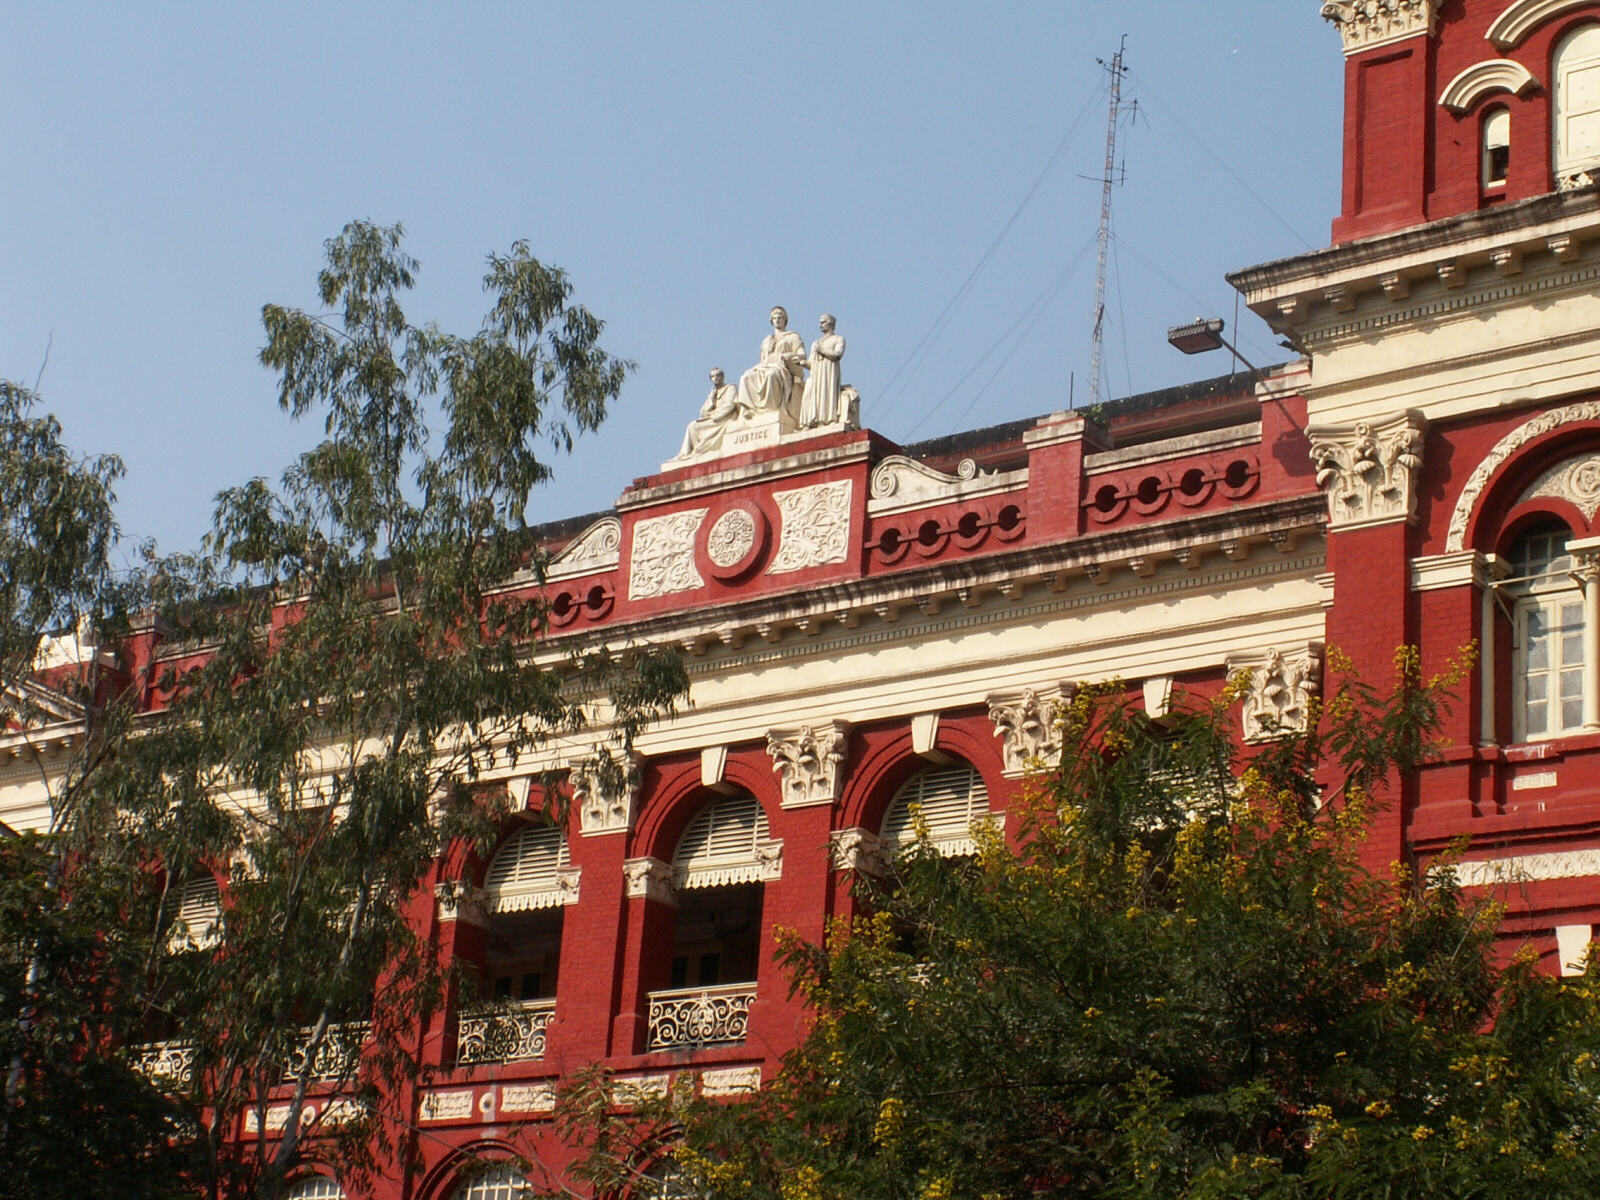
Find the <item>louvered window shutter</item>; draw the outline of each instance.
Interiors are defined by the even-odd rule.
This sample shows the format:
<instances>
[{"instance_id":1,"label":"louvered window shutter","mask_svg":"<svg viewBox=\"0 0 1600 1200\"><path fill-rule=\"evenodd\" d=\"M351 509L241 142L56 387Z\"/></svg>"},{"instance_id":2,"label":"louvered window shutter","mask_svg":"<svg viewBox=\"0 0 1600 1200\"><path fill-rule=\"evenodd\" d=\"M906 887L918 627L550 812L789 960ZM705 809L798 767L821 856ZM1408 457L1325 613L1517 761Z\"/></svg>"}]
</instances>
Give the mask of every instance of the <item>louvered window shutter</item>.
<instances>
[{"instance_id":1,"label":"louvered window shutter","mask_svg":"<svg viewBox=\"0 0 1600 1200\"><path fill-rule=\"evenodd\" d=\"M526 825L506 840L491 861L485 879L485 905L489 912L516 912L560 905L563 901L560 885L560 869L568 865L568 847L564 831L554 825Z\"/></svg>"},{"instance_id":2,"label":"louvered window shutter","mask_svg":"<svg viewBox=\"0 0 1600 1200\"><path fill-rule=\"evenodd\" d=\"M214 877L206 872L187 879L179 889L177 916L168 940L170 950L204 949L214 945L218 936L221 912L218 886Z\"/></svg>"},{"instance_id":3,"label":"louvered window shutter","mask_svg":"<svg viewBox=\"0 0 1600 1200\"><path fill-rule=\"evenodd\" d=\"M891 851L915 840L911 806L918 806L932 844L941 855L952 856L974 853L976 847L970 830L975 822L992 820L985 784L974 768L965 763L926 768L907 780L891 802L882 827L882 841Z\"/></svg>"},{"instance_id":4,"label":"louvered window shutter","mask_svg":"<svg viewBox=\"0 0 1600 1200\"><path fill-rule=\"evenodd\" d=\"M759 881L765 878L765 868L758 851L769 841L769 826L764 812L753 796L731 796L708 805L692 821L680 840L673 864L680 887L709 887Z\"/></svg>"}]
</instances>

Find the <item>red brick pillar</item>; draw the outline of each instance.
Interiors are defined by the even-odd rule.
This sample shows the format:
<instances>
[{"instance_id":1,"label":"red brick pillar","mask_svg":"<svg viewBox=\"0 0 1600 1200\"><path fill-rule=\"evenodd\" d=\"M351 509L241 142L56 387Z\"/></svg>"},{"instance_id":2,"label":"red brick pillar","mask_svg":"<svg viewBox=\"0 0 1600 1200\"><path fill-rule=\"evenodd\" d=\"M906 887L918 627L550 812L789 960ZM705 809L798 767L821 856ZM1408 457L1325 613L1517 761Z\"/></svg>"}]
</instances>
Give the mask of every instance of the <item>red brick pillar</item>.
<instances>
[{"instance_id":1,"label":"red brick pillar","mask_svg":"<svg viewBox=\"0 0 1600 1200\"><path fill-rule=\"evenodd\" d=\"M1381 694L1387 694L1394 682L1394 657L1397 647L1418 641L1410 579L1409 532L1415 509L1417 476L1420 471L1425 423L1421 415L1407 412L1386 420L1309 428L1313 458L1330 501L1328 565L1333 577L1334 602L1327 616L1327 644L1347 657L1358 675ZM1383 810L1374 814L1363 856L1369 869L1379 873L1404 854L1404 832L1416 780L1392 780L1385 789ZM1328 693L1338 685L1331 673L1324 677Z\"/></svg>"},{"instance_id":2,"label":"red brick pillar","mask_svg":"<svg viewBox=\"0 0 1600 1200\"><path fill-rule=\"evenodd\" d=\"M626 843L626 830L596 834L583 834L569 838L568 857L577 874L578 900L564 909L555 1014L547 1036L546 1060L565 1069L575 1069L604 1057L609 1052L608 1035L618 993L620 965L619 932L624 924L623 865Z\"/></svg>"},{"instance_id":3,"label":"red brick pillar","mask_svg":"<svg viewBox=\"0 0 1600 1200\"><path fill-rule=\"evenodd\" d=\"M643 1052L647 1046L649 993L669 986L676 925L676 896L671 865L653 858L629 859L624 870L625 906L620 943L619 1004L612 1024L610 1052L614 1057ZM617 942L608 935L610 945Z\"/></svg>"},{"instance_id":4,"label":"red brick pillar","mask_svg":"<svg viewBox=\"0 0 1600 1200\"><path fill-rule=\"evenodd\" d=\"M752 1008L746 1044L774 1058L791 1048L802 1034L806 1018L806 1005L800 996L791 996L789 974L776 957L782 937L792 935L812 944L823 940L831 887L829 845L832 806L827 802L783 809L781 824L771 832L783 842L781 876L764 883L757 998Z\"/></svg>"}]
</instances>

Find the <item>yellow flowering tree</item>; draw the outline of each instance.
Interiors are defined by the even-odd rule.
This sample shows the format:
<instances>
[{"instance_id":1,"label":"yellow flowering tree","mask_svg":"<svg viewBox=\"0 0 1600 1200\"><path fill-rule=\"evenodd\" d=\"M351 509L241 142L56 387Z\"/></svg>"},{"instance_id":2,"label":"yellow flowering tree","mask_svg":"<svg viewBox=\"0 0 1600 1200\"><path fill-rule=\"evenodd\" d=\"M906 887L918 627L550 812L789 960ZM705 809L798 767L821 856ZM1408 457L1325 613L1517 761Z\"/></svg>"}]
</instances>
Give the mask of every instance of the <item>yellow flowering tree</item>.
<instances>
[{"instance_id":1,"label":"yellow flowering tree","mask_svg":"<svg viewBox=\"0 0 1600 1200\"><path fill-rule=\"evenodd\" d=\"M825 945L793 945L787 965L817 1014L811 1033L764 1091L740 1102L671 1100L650 1118L655 1145L676 1138L675 1179L682 1193L722 1198L949 1200L995 1196L1156 1197L1575 1196L1600 1192L1599 1013L1590 981L1558 981L1496 951L1497 909L1458 888L1448 868L1369 875L1358 855L1372 810L1394 800L1394 782L1428 755L1453 677L1422 680L1414 652L1401 652L1392 688L1359 682L1334 658L1328 706L1313 731L1242 752L1231 724L1232 696L1190 705L1159 723L1128 705L1121 685L1082 688L1066 717L1063 758L1040 783L1021 854L988 837L971 859L943 859L925 844L903 853L885 882L863 879L873 915L832 931Z\"/></svg>"}]
</instances>

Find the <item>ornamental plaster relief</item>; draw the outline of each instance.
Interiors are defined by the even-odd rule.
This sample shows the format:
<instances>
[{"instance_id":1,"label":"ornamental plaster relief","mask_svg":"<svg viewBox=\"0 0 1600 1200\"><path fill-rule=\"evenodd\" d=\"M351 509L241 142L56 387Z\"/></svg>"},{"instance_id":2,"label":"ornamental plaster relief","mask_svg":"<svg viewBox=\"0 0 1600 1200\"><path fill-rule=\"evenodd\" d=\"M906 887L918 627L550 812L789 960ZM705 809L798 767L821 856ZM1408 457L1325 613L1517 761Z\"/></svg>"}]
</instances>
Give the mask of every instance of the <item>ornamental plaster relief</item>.
<instances>
[{"instance_id":1,"label":"ornamental plaster relief","mask_svg":"<svg viewBox=\"0 0 1600 1200\"><path fill-rule=\"evenodd\" d=\"M1319 689L1322 647L1319 643L1287 651L1272 648L1263 652L1230 656L1226 667L1230 676L1245 670L1249 674L1248 689L1243 699L1241 717L1245 741L1254 744L1290 734L1305 732L1309 726L1311 708Z\"/></svg>"},{"instance_id":2,"label":"ornamental plaster relief","mask_svg":"<svg viewBox=\"0 0 1600 1200\"><path fill-rule=\"evenodd\" d=\"M1462 886L1492 886L1596 876L1600 876L1600 849L1584 849L1511 856L1499 859L1462 861L1455 866L1456 878Z\"/></svg>"},{"instance_id":3,"label":"ornamental plaster relief","mask_svg":"<svg viewBox=\"0 0 1600 1200\"><path fill-rule=\"evenodd\" d=\"M963 459L953 474L942 472L903 455L892 455L885 458L873 469L869 482L868 511L874 515L884 515L951 501L976 497L1026 487L1027 468L1001 474L991 471L980 471L973 459Z\"/></svg>"},{"instance_id":4,"label":"ornamental plaster relief","mask_svg":"<svg viewBox=\"0 0 1600 1200\"><path fill-rule=\"evenodd\" d=\"M722 514L712 526L707 538L707 556L714 565L720 568L732 568L748 556L755 545L759 532L755 517L746 509L734 508Z\"/></svg>"},{"instance_id":5,"label":"ornamental plaster relief","mask_svg":"<svg viewBox=\"0 0 1600 1200\"><path fill-rule=\"evenodd\" d=\"M1465 548L1466 533L1472 515L1497 470L1518 450L1532 440L1552 430L1571 423L1600 419L1600 401L1584 401L1549 411L1533 418L1512 430L1499 440L1472 472L1453 509L1446 540L1446 551L1459 551Z\"/></svg>"},{"instance_id":6,"label":"ornamental plaster relief","mask_svg":"<svg viewBox=\"0 0 1600 1200\"><path fill-rule=\"evenodd\" d=\"M880 876L884 871L884 858L881 840L875 832L859 827L851 827L835 831L830 835L829 844L830 865L836 870L861 872Z\"/></svg>"},{"instance_id":7,"label":"ornamental plaster relief","mask_svg":"<svg viewBox=\"0 0 1600 1200\"><path fill-rule=\"evenodd\" d=\"M1547 470L1525 490L1520 500L1524 501L1544 497L1559 499L1570 503L1580 511L1588 521L1593 521L1600 506L1600 455L1587 455L1569 459Z\"/></svg>"},{"instance_id":8,"label":"ornamental plaster relief","mask_svg":"<svg viewBox=\"0 0 1600 1200\"><path fill-rule=\"evenodd\" d=\"M674 594L703 587L704 582L695 565L695 541L709 509L699 508L638 521L634 527L630 569L629 596L632 601Z\"/></svg>"},{"instance_id":9,"label":"ornamental plaster relief","mask_svg":"<svg viewBox=\"0 0 1600 1200\"><path fill-rule=\"evenodd\" d=\"M989 717L994 722L996 736L1001 738L1005 776L1020 777L1035 760L1048 764L1061 750L1060 722L1074 689L1072 684L1065 683L1041 689L1025 688L1017 692L991 694L987 699Z\"/></svg>"},{"instance_id":10,"label":"ornamental plaster relief","mask_svg":"<svg viewBox=\"0 0 1600 1200\"><path fill-rule=\"evenodd\" d=\"M647 899L675 905L677 901L677 891L675 875L671 864L652 857L625 860L623 867L625 896L630 899Z\"/></svg>"},{"instance_id":11,"label":"ornamental plaster relief","mask_svg":"<svg viewBox=\"0 0 1600 1200\"><path fill-rule=\"evenodd\" d=\"M546 570L546 578L551 582L613 570L619 565L622 530L620 520L612 515L600 519L586 529L558 554L551 559Z\"/></svg>"},{"instance_id":12,"label":"ornamental plaster relief","mask_svg":"<svg viewBox=\"0 0 1600 1200\"><path fill-rule=\"evenodd\" d=\"M767 747L780 781L782 807L791 808L835 803L841 794L850 725L839 720L812 726L773 730L768 733Z\"/></svg>"},{"instance_id":13,"label":"ornamental plaster relief","mask_svg":"<svg viewBox=\"0 0 1600 1200\"><path fill-rule=\"evenodd\" d=\"M765 574L776 575L828 564L846 562L848 555L852 489L851 480L840 480L787 491L774 491L773 499L781 514L780 544Z\"/></svg>"},{"instance_id":14,"label":"ornamental plaster relief","mask_svg":"<svg viewBox=\"0 0 1600 1200\"><path fill-rule=\"evenodd\" d=\"M1415 479L1420 468L1425 419L1413 411L1380 423L1359 421L1350 426L1321 426L1306 429L1311 440L1310 455L1315 468L1317 485L1327 492L1331 524L1335 530L1414 518L1416 501Z\"/></svg>"},{"instance_id":15,"label":"ornamental plaster relief","mask_svg":"<svg viewBox=\"0 0 1600 1200\"><path fill-rule=\"evenodd\" d=\"M1345 0L1345 2L1330 2L1322 4L1321 15L1338 28L1346 56L1421 34L1431 35L1435 28L1437 0Z\"/></svg>"},{"instance_id":16,"label":"ornamental plaster relief","mask_svg":"<svg viewBox=\"0 0 1600 1200\"><path fill-rule=\"evenodd\" d=\"M584 836L627 832L631 828L638 774L638 759L616 761L593 757L570 765L569 783L580 818L580 831Z\"/></svg>"}]
</instances>

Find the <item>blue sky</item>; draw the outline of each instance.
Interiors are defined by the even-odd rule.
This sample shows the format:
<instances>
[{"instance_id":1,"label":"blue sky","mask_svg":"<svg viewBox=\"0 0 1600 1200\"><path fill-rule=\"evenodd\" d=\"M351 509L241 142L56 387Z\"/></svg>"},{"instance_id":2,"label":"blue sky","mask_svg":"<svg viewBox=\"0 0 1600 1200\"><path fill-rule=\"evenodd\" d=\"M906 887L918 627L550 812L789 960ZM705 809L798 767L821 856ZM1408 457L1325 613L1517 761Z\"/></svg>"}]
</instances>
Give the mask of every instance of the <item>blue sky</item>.
<instances>
[{"instance_id":1,"label":"blue sky","mask_svg":"<svg viewBox=\"0 0 1600 1200\"><path fill-rule=\"evenodd\" d=\"M1140 106L1119 132L1127 183L1117 190L1107 314L1105 392L1113 397L1225 372L1226 355L1187 359L1165 345L1164 329L1201 313L1235 316L1223 272L1324 245L1338 201L1342 58L1315 0L1058 0L1054 3L626 4L1 4L0 148L11 183L0 200L0 374L32 384L46 358L40 389L78 448L122 454L124 528L182 550L204 533L216 491L255 475L275 475L315 434L277 412L272 379L256 362L263 302L312 305L322 242L353 218L403 222L422 269L409 314L466 333L481 321L483 256L525 237L538 257L568 269L579 299L607 321L608 348L638 363L611 423L563 461L532 515L548 520L609 506L629 482L672 456L717 364L734 376L755 361L770 306L783 303L808 341L826 309L848 341L842 376L860 390L864 423L901 442L1041 413L1087 400L1096 230L1106 122L1104 60L1128 34L1126 95ZM1240 347L1258 363L1284 357L1266 327L1244 310Z\"/></svg>"}]
</instances>

